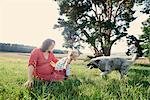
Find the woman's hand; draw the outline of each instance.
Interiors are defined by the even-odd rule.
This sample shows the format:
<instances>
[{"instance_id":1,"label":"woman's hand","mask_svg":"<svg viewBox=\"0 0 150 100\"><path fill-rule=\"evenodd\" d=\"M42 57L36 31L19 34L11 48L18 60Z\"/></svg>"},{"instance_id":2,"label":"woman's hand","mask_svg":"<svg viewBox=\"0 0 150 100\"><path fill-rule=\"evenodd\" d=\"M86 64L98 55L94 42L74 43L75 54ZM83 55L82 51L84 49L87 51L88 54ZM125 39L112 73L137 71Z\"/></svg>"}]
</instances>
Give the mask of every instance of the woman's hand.
<instances>
[{"instance_id":1,"label":"woman's hand","mask_svg":"<svg viewBox=\"0 0 150 100\"><path fill-rule=\"evenodd\" d=\"M34 70L34 68L31 64L29 67L28 65L28 81L23 85L28 88L32 88L33 84L33 81L32 74Z\"/></svg>"},{"instance_id":2,"label":"woman's hand","mask_svg":"<svg viewBox=\"0 0 150 100\"><path fill-rule=\"evenodd\" d=\"M34 83L33 80L29 80L23 85L27 88L32 88Z\"/></svg>"}]
</instances>

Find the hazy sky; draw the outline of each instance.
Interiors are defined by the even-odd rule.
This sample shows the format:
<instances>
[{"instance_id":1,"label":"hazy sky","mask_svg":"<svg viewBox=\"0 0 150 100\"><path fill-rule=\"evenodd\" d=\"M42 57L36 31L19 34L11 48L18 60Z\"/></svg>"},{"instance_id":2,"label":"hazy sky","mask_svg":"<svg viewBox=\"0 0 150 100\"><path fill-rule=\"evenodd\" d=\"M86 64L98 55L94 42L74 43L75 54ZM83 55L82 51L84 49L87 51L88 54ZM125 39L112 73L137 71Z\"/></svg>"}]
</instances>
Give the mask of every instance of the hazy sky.
<instances>
[{"instance_id":1,"label":"hazy sky","mask_svg":"<svg viewBox=\"0 0 150 100\"><path fill-rule=\"evenodd\" d=\"M56 48L58 48L62 49L63 37L61 34L61 30L54 30L53 27L54 24L57 23L57 18L59 17L58 10L57 11L58 6L57 3L51 0L0 0L0 42L9 43L14 43L30 45L36 46L40 46L41 43L44 39L49 38L56 40ZM141 22L147 19L148 15L146 15L142 14L138 12L134 15L138 16L138 19L131 23L131 25L130 29L128 29L129 34L133 34L137 36L140 34L142 34L141 27ZM112 52L116 52L125 51L126 46L126 42L123 38L121 41L119 41L117 45L113 46L112 51ZM138 6L137 10L141 9ZM88 51L87 48L86 51Z\"/></svg>"}]
</instances>

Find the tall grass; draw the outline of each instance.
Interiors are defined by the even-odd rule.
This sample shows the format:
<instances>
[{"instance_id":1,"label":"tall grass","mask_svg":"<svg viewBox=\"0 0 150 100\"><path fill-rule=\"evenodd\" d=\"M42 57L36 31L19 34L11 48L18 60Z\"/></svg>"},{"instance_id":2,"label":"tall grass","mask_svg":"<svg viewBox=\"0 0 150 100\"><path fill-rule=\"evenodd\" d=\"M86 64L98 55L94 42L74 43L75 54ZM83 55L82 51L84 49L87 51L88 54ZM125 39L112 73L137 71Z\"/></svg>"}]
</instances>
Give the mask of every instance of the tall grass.
<instances>
[{"instance_id":1,"label":"tall grass","mask_svg":"<svg viewBox=\"0 0 150 100\"><path fill-rule=\"evenodd\" d=\"M124 80L119 80L119 73L117 72L113 72L108 75L108 79L106 80L99 77L100 72L98 69L94 69L90 70L86 68L86 62L77 62L72 65L72 74L69 79L70 80L66 80L59 82L54 82L47 85L45 84L42 85L42 89L35 88L31 90L26 89L22 86L25 82L27 79L27 59L23 59L11 57L0 57L0 100L21 100L19 99L26 100L35 99L41 100L45 99L52 100L149 100L150 98L150 65L137 65L131 66L131 67L128 73L128 76L123 79Z\"/></svg>"}]
</instances>

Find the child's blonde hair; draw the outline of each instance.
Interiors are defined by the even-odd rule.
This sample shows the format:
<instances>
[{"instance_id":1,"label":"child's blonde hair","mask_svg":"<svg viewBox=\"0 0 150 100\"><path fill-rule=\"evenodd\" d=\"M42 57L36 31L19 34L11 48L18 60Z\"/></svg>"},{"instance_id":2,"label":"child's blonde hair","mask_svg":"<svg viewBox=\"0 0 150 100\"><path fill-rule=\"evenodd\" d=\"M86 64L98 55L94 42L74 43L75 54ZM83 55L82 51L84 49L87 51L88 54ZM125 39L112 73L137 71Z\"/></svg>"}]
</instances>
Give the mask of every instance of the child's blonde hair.
<instances>
[{"instance_id":1,"label":"child's blonde hair","mask_svg":"<svg viewBox=\"0 0 150 100\"><path fill-rule=\"evenodd\" d=\"M73 50L69 52L68 56L79 56L80 54L77 50Z\"/></svg>"}]
</instances>

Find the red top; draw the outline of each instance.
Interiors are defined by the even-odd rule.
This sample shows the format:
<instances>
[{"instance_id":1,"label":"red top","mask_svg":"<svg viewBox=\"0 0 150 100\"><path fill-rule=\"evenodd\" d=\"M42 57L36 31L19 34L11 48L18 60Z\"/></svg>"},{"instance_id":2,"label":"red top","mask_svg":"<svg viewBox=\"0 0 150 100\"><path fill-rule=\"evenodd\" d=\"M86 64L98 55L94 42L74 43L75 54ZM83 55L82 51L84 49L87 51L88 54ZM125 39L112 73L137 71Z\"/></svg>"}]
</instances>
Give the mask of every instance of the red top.
<instances>
[{"instance_id":1,"label":"red top","mask_svg":"<svg viewBox=\"0 0 150 100\"><path fill-rule=\"evenodd\" d=\"M49 63L52 62L56 63L58 60L57 60L52 52L49 53L48 59L45 58L43 53L39 48L35 48L31 53L29 60L29 65L30 65L34 66L34 70L33 75L41 80L52 81L63 80L65 75L65 70L61 71L54 70L56 69Z\"/></svg>"}]
</instances>

